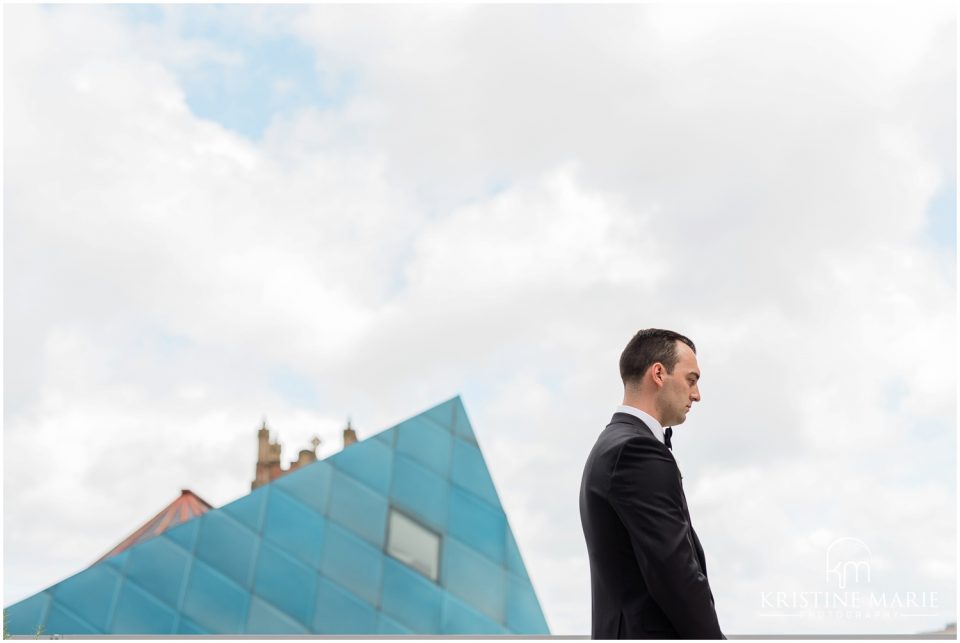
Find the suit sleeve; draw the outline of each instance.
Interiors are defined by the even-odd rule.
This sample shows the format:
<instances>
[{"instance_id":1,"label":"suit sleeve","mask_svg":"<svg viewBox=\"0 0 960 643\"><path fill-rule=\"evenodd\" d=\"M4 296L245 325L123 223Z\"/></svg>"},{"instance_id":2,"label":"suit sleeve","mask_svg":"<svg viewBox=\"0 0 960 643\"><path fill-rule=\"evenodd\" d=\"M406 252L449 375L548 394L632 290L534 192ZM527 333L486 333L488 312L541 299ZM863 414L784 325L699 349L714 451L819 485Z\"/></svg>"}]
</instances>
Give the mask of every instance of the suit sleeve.
<instances>
[{"instance_id":1,"label":"suit sleeve","mask_svg":"<svg viewBox=\"0 0 960 643\"><path fill-rule=\"evenodd\" d=\"M651 595L681 637L702 639L723 638L718 622L713 599L706 576L701 569L688 532L691 528L683 509L682 490L675 463L662 449L646 440L638 439L625 443L611 477L610 499L614 509L629 532L637 562Z\"/></svg>"}]
</instances>

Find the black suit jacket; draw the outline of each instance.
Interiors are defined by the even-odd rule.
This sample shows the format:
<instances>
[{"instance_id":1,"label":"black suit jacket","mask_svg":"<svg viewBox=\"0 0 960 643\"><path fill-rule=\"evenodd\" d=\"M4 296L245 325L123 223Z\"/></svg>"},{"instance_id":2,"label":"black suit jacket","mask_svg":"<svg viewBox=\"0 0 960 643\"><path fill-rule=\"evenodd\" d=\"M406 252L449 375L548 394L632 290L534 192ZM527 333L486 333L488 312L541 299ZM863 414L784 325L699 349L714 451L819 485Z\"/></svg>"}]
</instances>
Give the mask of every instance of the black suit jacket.
<instances>
[{"instance_id":1,"label":"black suit jacket","mask_svg":"<svg viewBox=\"0 0 960 643\"><path fill-rule=\"evenodd\" d=\"M590 560L592 595L592 638L696 638L703 639L724 638L720 629L708 580L703 550L692 525L681 482L682 477L672 454L640 419L632 415L618 412L600 435L586 462L580 490L580 514Z\"/></svg>"}]
</instances>

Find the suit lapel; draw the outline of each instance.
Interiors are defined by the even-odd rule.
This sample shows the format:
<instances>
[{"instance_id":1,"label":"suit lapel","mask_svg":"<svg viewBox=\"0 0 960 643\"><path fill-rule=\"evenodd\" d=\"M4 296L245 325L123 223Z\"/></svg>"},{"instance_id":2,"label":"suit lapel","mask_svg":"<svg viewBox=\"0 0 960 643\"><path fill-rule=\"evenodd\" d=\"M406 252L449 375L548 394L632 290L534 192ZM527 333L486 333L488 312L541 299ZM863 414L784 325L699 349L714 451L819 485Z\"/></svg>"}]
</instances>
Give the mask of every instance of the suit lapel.
<instances>
[{"instance_id":1,"label":"suit lapel","mask_svg":"<svg viewBox=\"0 0 960 643\"><path fill-rule=\"evenodd\" d=\"M665 444L658 439L649 426L641 419L629 413L615 412L611 420L610 424L620 423L632 425L639 431L649 436L661 446L664 452L666 452L674 462L681 479L682 479L678 464L671 450L667 448Z\"/></svg>"},{"instance_id":2,"label":"suit lapel","mask_svg":"<svg viewBox=\"0 0 960 643\"><path fill-rule=\"evenodd\" d=\"M620 412L616 412L611 420L611 424L620 423L628 424L634 426L636 430L644 433L652 438L660 444L664 451L670 454L671 459L674 461L678 475L682 481L682 475L671 450L658 440L651 429L639 418L630 414ZM692 526L692 522L681 481L681 496L684 514L689 525L696 556L705 576L706 576L706 570L705 555L702 546L696 533Z\"/></svg>"}]
</instances>

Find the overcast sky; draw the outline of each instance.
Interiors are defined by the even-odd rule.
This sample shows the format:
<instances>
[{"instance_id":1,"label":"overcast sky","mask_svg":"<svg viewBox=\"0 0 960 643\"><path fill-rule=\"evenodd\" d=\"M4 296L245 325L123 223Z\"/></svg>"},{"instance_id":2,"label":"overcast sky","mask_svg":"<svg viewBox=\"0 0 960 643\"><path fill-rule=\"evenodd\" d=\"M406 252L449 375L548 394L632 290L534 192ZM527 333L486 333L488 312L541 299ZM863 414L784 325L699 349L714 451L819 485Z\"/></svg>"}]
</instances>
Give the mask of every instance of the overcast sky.
<instances>
[{"instance_id":1,"label":"overcast sky","mask_svg":"<svg viewBox=\"0 0 960 643\"><path fill-rule=\"evenodd\" d=\"M217 507L246 493L254 473L256 429L263 418L278 432L288 459L319 433L324 455L340 448L339 430L349 416L363 439L458 393L466 405L553 634L589 633L589 571L576 502L585 456L622 397L616 359L635 330L653 326L683 331L698 345L703 399L673 437L693 520L704 547L720 622L726 633L918 632L956 620L956 18L952 4L755 4L574 6L6 6L4 30L4 606L85 568L188 487ZM871 580L857 591L937 593L936 606L863 617L769 609L763 593L835 591L825 573L827 548L839 538L855 538L870 549Z\"/></svg>"}]
</instances>

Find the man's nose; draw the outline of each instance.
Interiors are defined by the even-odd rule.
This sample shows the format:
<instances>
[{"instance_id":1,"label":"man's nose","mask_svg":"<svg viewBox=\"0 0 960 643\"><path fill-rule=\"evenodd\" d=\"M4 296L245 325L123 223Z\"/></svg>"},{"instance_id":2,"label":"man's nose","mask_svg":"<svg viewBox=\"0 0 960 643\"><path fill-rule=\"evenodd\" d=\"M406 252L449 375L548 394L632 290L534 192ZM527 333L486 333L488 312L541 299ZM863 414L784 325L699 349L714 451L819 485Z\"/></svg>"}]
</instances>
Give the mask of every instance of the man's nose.
<instances>
[{"instance_id":1,"label":"man's nose","mask_svg":"<svg viewBox=\"0 0 960 643\"><path fill-rule=\"evenodd\" d=\"M695 387L691 395L691 399L694 401L699 401L701 400L701 396L698 388Z\"/></svg>"}]
</instances>

